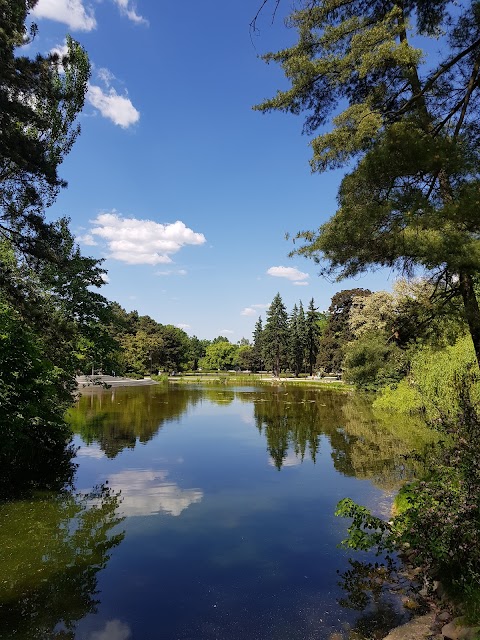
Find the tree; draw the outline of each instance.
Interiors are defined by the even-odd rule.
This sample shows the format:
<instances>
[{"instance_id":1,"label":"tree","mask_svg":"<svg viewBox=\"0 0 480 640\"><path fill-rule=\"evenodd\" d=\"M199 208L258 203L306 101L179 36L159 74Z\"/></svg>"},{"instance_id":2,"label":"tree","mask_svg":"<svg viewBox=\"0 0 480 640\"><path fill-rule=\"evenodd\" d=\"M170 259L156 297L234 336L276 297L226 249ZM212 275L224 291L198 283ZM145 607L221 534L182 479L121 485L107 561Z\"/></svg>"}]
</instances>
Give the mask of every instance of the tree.
<instances>
[{"instance_id":1,"label":"tree","mask_svg":"<svg viewBox=\"0 0 480 640\"><path fill-rule=\"evenodd\" d=\"M328 311L328 318L326 326L320 342L319 348L318 365L328 372L336 372L341 371L345 345L353 339L353 335L348 323L351 308L354 300L359 296L367 296L371 294L370 290L358 289L352 289L339 292L332 297L331 304Z\"/></svg>"},{"instance_id":2,"label":"tree","mask_svg":"<svg viewBox=\"0 0 480 640\"><path fill-rule=\"evenodd\" d=\"M28 41L25 23L28 12L35 6L37 0L2 0L0 7L2 26L0 33L0 48L2 55L0 74L0 234L11 241L23 254L57 260L55 249L59 241L59 231L55 224L46 222L44 212L53 202L61 189L67 183L58 175L58 168L81 130L75 119L83 108L90 70L87 54L78 43L67 36L67 54L61 61L57 54L29 58L24 55L16 56L16 50ZM31 39L37 33L34 25L30 34Z\"/></svg>"},{"instance_id":3,"label":"tree","mask_svg":"<svg viewBox=\"0 0 480 640\"><path fill-rule=\"evenodd\" d=\"M254 357L253 347L249 344L245 344L238 347L236 358L236 362L238 366L241 370L246 370L250 371L254 369L255 362Z\"/></svg>"},{"instance_id":4,"label":"tree","mask_svg":"<svg viewBox=\"0 0 480 640\"><path fill-rule=\"evenodd\" d=\"M289 352L290 367L294 371L296 378L303 369L305 364L305 354L307 337L306 336L306 331L305 316L302 304L300 300L299 307L295 304L289 319L289 324L288 328L289 334L289 342L290 354Z\"/></svg>"},{"instance_id":5,"label":"tree","mask_svg":"<svg viewBox=\"0 0 480 640\"><path fill-rule=\"evenodd\" d=\"M190 340L186 332L179 328L172 325L161 325L159 331L161 337L162 343L160 351L158 364L160 368L169 371L181 371L188 363Z\"/></svg>"},{"instance_id":6,"label":"tree","mask_svg":"<svg viewBox=\"0 0 480 640\"><path fill-rule=\"evenodd\" d=\"M238 349L238 346L231 343L227 339L211 343L206 349L206 353L199 363L202 369L213 370L227 370L233 368L236 363L236 357Z\"/></svg>"},{"instance_id":7,"label":"tree","mask_svg":"<svg viewBox=\"0 0 480 640\"><path fill-rule=\"evenodd\" d=\"M253 363L252 369L255 371L259 371L263 370L264 365L263 356L263 328L262 319L260 315L255 325L253 336Z\"/></svg>"},{"instance_id":8,"label":"tree","mask_svg":"<svg viewBox=\"0 0 480 640\"><path fill-rule=\"evenodd\" d=\"M206 348L210 342L207 340L201 340L195 336L191 336L190 341L189 356L191 369L195 371L198 369L199 361L201 358L205 356Z\"/></svg>"},{"instance_id":9,"label":"tree","mask_svg":"<svg viewBox=\"0 0 480 640\"><path fill-rule=\"evenodd\" d=\"M309 304L305 321L306 349L307 359L309 370L309 375L312 376L314 367L316 363L319 346L319 341L321 330L319 322L321 317L321 315L315 305L313 297Z\"/></svg>"},{"instance_id":10,"label":"tree","mask_svg":"<svg viewBox=\"0 0 480 640\"><path fill-rule=\"evenodd\" d=\"M358 0L307 0L290 16L290 23L299 33L295 45L264 57L281 64L292 86L256 107L262 111L279 110L295 113L307 112L305 131L312 134L332 117L332 128L312 139L312 170L323 171L357 163L343 179L338 194L339 208L331 220L315 231L300 232L297 237L305 243L293 252L326 261L325 271L343 277L356 275L372 266L391 267L411 275L418 266L429 271L448 296L461 295L463 310L480 363L480 311L474 289L474 276L480 269L480 219L478 212L480 129L480 14L478 2L466 2L459 6L444 0L433 2L414 1L362 2ZM442 38L442 57L428 56L428 45L423 50L412 46L412 37L418 35L427 38Z\"/></svg>"},{"instance_id":11,"label":"tree","mask_svg":"<svg viewBox=\"0 0 480 640\"><path fill-rule=\"evenodd\" d=\"M288 349L288 317L286 309L279 293L277 293L267 311L267 317L265 327L263 333L263 354L265 362L269 368L271 368L274 376L278 377L282 368L284 367L287 361Z\"/></svg>"}]
</instances>

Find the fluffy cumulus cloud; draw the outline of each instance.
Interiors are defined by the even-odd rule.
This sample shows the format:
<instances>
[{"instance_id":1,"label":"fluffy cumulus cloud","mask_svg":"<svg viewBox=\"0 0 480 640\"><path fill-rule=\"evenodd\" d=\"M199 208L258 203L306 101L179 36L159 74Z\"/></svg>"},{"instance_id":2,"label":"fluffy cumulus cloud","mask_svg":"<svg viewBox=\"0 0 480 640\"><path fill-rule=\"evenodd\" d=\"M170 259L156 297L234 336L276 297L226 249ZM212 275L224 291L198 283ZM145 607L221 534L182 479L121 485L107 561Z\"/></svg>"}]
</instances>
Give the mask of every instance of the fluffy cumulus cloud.
<instances>
[{"instance_id":1,"label":"fluffy cumulus cloud","mask_svg":"<svg viewBox=\"0 0 480 640\"><path fill-rule=\"evenodd\" d=\"M191 505L200 502L203 497L203 492L198 489L182 489L172 482L167 480L168 472L161 470L157 471L145 469L146 470L126 470L109 476L109 485L116 491L121 491L122 500L120 509L123 515L128 517L135 516L147 516L159 513L164 513L174 516L178 516Z\"/></svg>"},{"instance_id":2,"label":"fluffy cumulus cloud","mask_svg":"<svg viewBox=\"0 0 480 640\"><path fill-rule=\"evenodd\" d=\"M82 0L40 0L31 13L37 18L47 18L65 24L73 31L90 31L96 28L97 24L92 7L85 6Z\"/></svg>"},{"instance_id":3,"label":"fluffy cumulus cloud","mask_svg":"<svg viewBox=\"0 0 480 640\"><path fill-rule=\"evenodd\" d=\"M192 231L181 221L169 224L162 224L149 220L142 220L135 218L125 218L115 212L110 213L102 213L94 220L90 235L103 239L107 244L110 257L128 264L147 264L152 265L172 263L171 256L187 245L202 245L206 240L203 234Z\"/></svg>"},{"instance_id":4,"label":"fluffy cumulus cloud","mask_svg":"<svg viewBox=\"0 0 480 640\"><path fill-rule=\"evenodd\" d=\"M143 17L137 13L135 5L129 0L114 0L115 4L119 7L121 14L126 16L128 19L136 24L142 24L147 25L148 21Z\"/></svg>"},{"instance_id":5,"label":"fluffy cumulus cloud","mask_svg":"<svg viewBox=\"0 0 480 640\"><path fill-rule=\"evenodd\" d=\"M101 113L101 115L111 120L114 124L124 128L128 128L140 120L140 113L133 105L127 95L119 95L114 88L109 88L105 90L99 86L90 84L88 89L87 98L88 102Z\"/></svg>"},{"instance_id":6,"label":"fluffy cumulus cloud","mask_svg":"<svg viewBox=\"0 0 480 640\"><path fill-rule=\"evenodd\" d=\"M253 316L257 313L255 309L251 307L246 307L241 311L241 315L244 316Z\"/></svg>"},{"instance_id":7,"label":"fluffy cumulus cloud","mask_svg":"<svg viewBox=\"0 0 480 640\"><path fill-rule=\"evenodd\" d=\"M275 266L267 269L267 274L271 276L284 278L289 280L295 284L299 284L306 285L309 277L309 274L300 271L293 267Z\"/></svg>"}]
</instances>

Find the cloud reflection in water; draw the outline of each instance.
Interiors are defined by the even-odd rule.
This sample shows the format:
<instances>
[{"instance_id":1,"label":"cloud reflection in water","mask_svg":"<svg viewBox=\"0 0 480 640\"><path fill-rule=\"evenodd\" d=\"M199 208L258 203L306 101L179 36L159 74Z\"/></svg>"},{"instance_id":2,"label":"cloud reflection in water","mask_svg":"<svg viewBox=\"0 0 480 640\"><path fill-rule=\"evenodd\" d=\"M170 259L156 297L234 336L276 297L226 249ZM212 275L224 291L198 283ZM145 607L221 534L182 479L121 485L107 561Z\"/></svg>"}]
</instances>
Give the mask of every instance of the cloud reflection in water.
<instances>
[{"instance_id":1,"label":"cloud reflection in water","mask_svg":"<svg viewBox=\"0 0 480 640\"><path fill-rule=\"evenodd\" d=\"M131 630L129 626L117 619L106 621L105 628L102 630L93 632L89 638L89 640L129 640L131 637Z\"/></svg>"},{"instance_id":2,"label":"cloud reflection in water","mask_svg":"<svg viewBox=\"0 0 480 640\"><path fill-rule=\"evenodd\" d=\"M116 491L121 491L121 511L123 516L144 516L162 513L178 516L192 504L200 502L203 497L203 492L199 489L182 489L175 483L167 480L168 471L164 470L155 471L147 469L141 470L130 469L108 476L109 486Z\"/></svg>"}]
</instances>

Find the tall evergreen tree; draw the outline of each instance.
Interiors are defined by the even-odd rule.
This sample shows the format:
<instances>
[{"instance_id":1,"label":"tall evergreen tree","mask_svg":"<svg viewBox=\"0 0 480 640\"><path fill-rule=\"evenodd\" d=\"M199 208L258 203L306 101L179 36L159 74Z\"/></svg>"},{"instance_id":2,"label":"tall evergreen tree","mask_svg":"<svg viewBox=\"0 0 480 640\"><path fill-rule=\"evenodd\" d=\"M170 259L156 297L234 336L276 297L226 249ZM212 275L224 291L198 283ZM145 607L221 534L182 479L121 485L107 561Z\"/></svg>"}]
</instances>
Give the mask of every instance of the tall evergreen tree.
<instances>
[{"instance_id":1,"label":"tall evergreen tree","mask_svg":"<svg viewBox=\"0 0 480 640\"><path fill-rule=\"evenodd\" d=\"M480 270L480 217L477 212L480 177L480 13L478 0L456 3L440 0L434 2L390 0L383 2L355 0L303 0L290 17L290 25L297 29L299 39L290 47L265 57L281 64L292 86L257 107L263 111L280 110L294 113L307 112L305 131L310 134L321 128L323 132L312 140L312 167L316 172L344 166L353 167L343 180L338 195L339 208L331 220L316 230L297 234L305 242L296 252L326 263L325 271L351 277L373 266L392 267L411 274L417 267L429 270L437 283L444 289L446 300L456 294L462 297L464 312L480 363L480 311L474 288L474 277ZM427 38L441 39L441 56L437 44L429 46Z\"/></svg>"},{"instance_id":2,"label":"tall evergreen tree","mask_svg":"<svg viewBox=\"0 0 480 640\"><path fill-rule=\"evenodd\" d=\"M253 370L260 371L264 369L263 348L263 325L261 315L256 322L253 334L253 347L252 362Z\"/></svg>"},{"instance_id":3,"label":"tall evergreen tree","mask_svg":"<svg viewBox=\"0 0 480 640\"><path fill-rule=\"evenodd\" d=\"M296 303L289 318L289 366L297 378L304 367L305 361L306 331L305 316L301 300L298 307Z\"/></svg>"},{"instance_id":4,"label":"tall evergreen tree","mask_svg":"<svg viewBox=\"0 0 480 640\"><path fill-rule=\"evenodd\" d=\"M305 322L306 328L306 351L309 374L311 376L313 375L313 371L316 363L319 345L320 329L319 323L320 315L315 305L313 297L309 304Z\"/></svg>"},{"instance_id":5,"label":"tall evergreen tree","mask_svg":"<svg viewBox=\"0 0 480 640\"><path fill-rule=\"evenodd\" d=\"M263 351L265 363L273 372L274 376L278 377L282 369L288 361L288 317L286 308L279 293L277 293L272 302L267 312L267 317L265 327L263 334Z\"/></svg>"}]
</instances>

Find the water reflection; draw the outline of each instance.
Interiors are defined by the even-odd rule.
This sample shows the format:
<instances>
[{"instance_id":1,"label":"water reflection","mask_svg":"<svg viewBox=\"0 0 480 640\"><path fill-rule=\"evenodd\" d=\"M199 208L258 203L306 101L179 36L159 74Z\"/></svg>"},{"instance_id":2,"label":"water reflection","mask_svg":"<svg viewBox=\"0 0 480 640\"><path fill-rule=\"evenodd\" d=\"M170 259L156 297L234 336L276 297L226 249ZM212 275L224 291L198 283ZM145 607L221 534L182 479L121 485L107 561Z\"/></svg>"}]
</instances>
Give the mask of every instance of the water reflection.
<instances>
[{"instance_id":1,"label":"water reflection","mask_svg":"<svg viewBox=\"0 0 480 640\"><path fill-rule=\"evenodd\" d=\"M109 485L121 493L121 502L120 511L125 516L146 516L163 512L177 517L192 504L200 502L204 493L198 489L182 489L175 483L167 480L169 472L165 470L157 471L146 469L140 470L126 470L109 476Z\"/></svg>"},{"instance_id":2,"label":"water reflection","mask_svg":"<svg viewBox=\"0 0 480 640\"><path fill-rule=\"evenodd\" d=\"M227 640L261 637L375 638L378 629L387 630L402 617L387 588L377 582L379 575L349 562L336 546L345 535L345 523L333 517L336 501L348 495L361 502L379 504L386 489L393 489L415 473L415 462L409 455L436 437L417 423L374 413L366 400L356 396L301 388L147 387L143 388L86 391L70 414L71 425L88 445L78 449L79 477L86 487L91 479L106 479L113 490L122 492L117 514L130 517L125 523L128 533L103 579L104 594L98 616L89 616L77 626L78 639L87 640L125 640L158 637L158 619L162 619L162 635L175 639L222 637ZM345 572L340 576L344 593L340 594L337 569Z\"/></svg>"},{"instance_id":3,"label":"water reflection","mask_svg":"<svg viewBox=\"0 0 480 640\"><path fill-rule=\"evenodd\" d=\"M384 489L394 490L417 474L419 464L412 456L412 451L423 451L426 445L436 440L437 436L419 420L372 411L369 400L360 396L316 392L309 389L291 389L287 392L281 387L267 395L253 395L255 419L258 430L265 435L269 455L272 462L279 470L284 466L299 464L307 457L315 463L318 456L322 436L326 436L331 444L335 468L344 475L370 480Z\"/></svg>"},{"instance_id":4,"label":"water reflection","mask_svg":"<svg viewBox=\"0 0 480 640\"><path fill-rule=\"evenodd\" d=\"M49 638L63 639L74 638L75 623L89 613L95 612L98 605L97 575L108 563L111 550L123 540L124 533L117 528L121 521L117 514L118 496L105 487L99 487L85 496L65 491L58 494L45 494L29 500L7 503L0 506L0 565L2 569L0 585L0 638L27 640Z\"/></svg>"},{"instance_id":5,"label":"water reflection","mask_svg":"<svg viewBox=\"0 0 480 640\"><path fill-rule=\"evenodd\" d=\"M132 636L132 632L129 626L121 621L116 619L107 621L103 629L99 631L95 631L89 636L88 640L129 640Z\"/></svg>"},{"instance_id":6,"label":"water reflection","mask_svg":"<svg viewBox=\"0 0 480 640\"><path fill-rule=\"evenodd\" d=\"M67 414L68 421L74 432L80 435L86 444L95 443L108 458L114 458L126 448L133 449L137 443L147 443L167 423L180 418L190 407L194 407L205 395L200 389L177 390L173 393L161 386L149 386L136 388L117 388L106 391L98 387L85 388L74 406Z\"/></svg>"}]
</instances>

